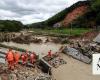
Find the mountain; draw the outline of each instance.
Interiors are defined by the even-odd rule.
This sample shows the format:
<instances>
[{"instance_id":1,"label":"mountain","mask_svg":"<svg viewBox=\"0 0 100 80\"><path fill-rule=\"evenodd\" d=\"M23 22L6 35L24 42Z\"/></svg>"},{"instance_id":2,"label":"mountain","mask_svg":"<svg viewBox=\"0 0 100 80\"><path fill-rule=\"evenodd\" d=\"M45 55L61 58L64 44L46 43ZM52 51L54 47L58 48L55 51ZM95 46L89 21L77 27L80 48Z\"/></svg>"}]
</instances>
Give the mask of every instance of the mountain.
<instances>
[{"instance_id":1,"label":"mountain","mask_svg":"<svg viewBox=\"0 0 100 80\"><path fill-rule=\"evenodd\" d=\"M99 10L100 10L98 7L100 7L99 4L96 3L100 2L99 0L88 0L86 1L80 1L65 9L55 15L48 19L42 22L30 24L29 26L32 27L40 28L51 27L71 27L69 26L77 27L88 28L92 28L97 25L98 25L99 21L98 23L100 17L97 16L100 16Z\"/></svg>"},{"instance_id":2,"label":"mountain","mask_svg":"<svg viewBox=\"0 0 100 80\"><path fill-rule=\"evenodd\" d=\"M53 26L55 24L60 22L62 26L63 25L66 26L75 19L79 16L85 13L85 11L86 13L88 8L89 2L87 1L80 1L76 3L70 7L67 8L60 12L54 16L45 21L47 25Z\"/></svg>"},{"instance_id":3,"label":"mountain","mask_svg":"<svg viewBox=\"0 0 100 80\"><path fill-rule=\"evenodd\" d=\"M24 26L20 21L10 20L0 20L0 32L15 32L19 31L24 28Z\"/></svg>"}]
</instances>

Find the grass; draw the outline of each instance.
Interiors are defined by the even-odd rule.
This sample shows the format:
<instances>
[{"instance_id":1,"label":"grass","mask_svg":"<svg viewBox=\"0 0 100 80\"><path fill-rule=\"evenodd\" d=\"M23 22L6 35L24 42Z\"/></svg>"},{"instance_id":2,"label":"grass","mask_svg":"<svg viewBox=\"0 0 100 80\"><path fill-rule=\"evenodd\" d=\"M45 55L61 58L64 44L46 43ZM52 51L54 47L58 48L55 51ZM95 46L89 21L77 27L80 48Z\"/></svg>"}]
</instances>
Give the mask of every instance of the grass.
<instances>
[{"instance_id":1,"label":"grass","mask_svg":"<svg viewBox=\"0 0 100 80\"><path fill-rule=\"evenodd\" d=\"M77 28L70 29L68 28L64 28L62 29L32 29L33 33L36 34L41 34L42 36L42 34L54 36L79 36L85 33L90 31L91 29Z\"/></svg>"}]
</instances>

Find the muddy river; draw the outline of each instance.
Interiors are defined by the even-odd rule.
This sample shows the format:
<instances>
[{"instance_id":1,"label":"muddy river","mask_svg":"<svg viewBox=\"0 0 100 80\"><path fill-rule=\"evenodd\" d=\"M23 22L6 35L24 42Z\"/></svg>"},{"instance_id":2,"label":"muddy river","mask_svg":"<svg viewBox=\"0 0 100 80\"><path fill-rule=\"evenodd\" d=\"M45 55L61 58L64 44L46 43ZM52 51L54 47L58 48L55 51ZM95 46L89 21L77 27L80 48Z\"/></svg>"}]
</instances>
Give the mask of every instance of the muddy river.
<instances>
[{"instance_id":1,"label":"muddy river","mask_svg":"<svg viewBox=\"0 0 100 80\"><path fill-rule=\"evenodd\" d=\"M45 42L48 37L46 36L41 36L43 37L39 36L34 36L34 37L42 40L42 43L35 43L25 44L21 44L13 42L3 42L2 44L9 46L12 46L20 48L25 49L29 51L34 51L36 54L41 56L42 57L46 55L47 55L48 51L51 50L52 50L52 53L54 53L58 51L59 51L59 50L62 45L63 44L58 44L51 42L49 42L45 43ZM49 38L51 38L50 36Z\"/></svg>"},{"instance_id":2,"label":"muddy river","mask_svg":"<svg viewBox=\"0 0 100 80\"><path fill-rule=\"evenodd\" d=\"M25 49L29 51L33 51L37 54L44 54L44 55L48 53L49 50L52 50L53 53L57 52L62 45L60 44L49 43L35 44L34 43L28 44L20 44L12 42L3 42L2 44L9 46L12 46L20 48Z\"/></svg>"}]
</instances>

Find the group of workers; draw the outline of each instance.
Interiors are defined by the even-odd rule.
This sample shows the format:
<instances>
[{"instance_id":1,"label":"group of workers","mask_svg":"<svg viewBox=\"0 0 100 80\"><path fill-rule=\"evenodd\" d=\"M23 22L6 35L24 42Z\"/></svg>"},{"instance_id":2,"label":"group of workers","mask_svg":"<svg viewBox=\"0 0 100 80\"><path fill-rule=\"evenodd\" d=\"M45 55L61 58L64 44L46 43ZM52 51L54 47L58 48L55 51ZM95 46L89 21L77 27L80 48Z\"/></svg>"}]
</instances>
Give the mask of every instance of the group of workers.
<instances>
[{"instance_id":1,"label":"group of workers","mask_svg":"<svg viewBox=\"0 0 100 80\"><path fill-rule=\"evenodd\" d=\"M15 52L11 49L10 48L6 54L6 56L5 60L6 60L8 64L8 68L11 70L15 70L13 69L19 64L17 63L21 60L23 65L25 65L28 61L33 64L36 62L36 56L35 52L31 53L29 53L26 49L26 52L23 52L21 55L19 52L15 51ZM52 56L51 51L52 53L51 49L48 53L48 57L51 57Z\"/></svg>"},{"instance_id":2,"label":"group of workers","mask_svg":"<svg viewBox=\"0 0 100 80\"><path fill-rule=\"evenodd\" d=\"M8 68L11 70L15 70L14 69L18 64L19 60L21 60L23 65L25 65L29 60L30 62L30 63L34 64L36 60L36 56L34 52L30 54L29 53L28 51L24 52L21 54L19 52L15 51L15 52L11 49L10 48L6 54L6 56L5 60L6 60L8 64Z\"/></svg>"}]
</instances>

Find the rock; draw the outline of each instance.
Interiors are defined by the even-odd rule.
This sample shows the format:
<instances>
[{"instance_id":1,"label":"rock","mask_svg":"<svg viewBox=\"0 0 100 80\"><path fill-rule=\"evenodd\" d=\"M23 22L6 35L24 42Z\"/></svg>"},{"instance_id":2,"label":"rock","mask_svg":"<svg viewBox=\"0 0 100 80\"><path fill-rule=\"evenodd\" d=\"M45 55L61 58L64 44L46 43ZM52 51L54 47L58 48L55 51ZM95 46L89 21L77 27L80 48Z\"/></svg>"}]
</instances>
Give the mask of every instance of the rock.
<instances>
[{"instance_id":1,"label":"rock","mask_svg":"<svg viewBox=\"0 0 100 80\"><path fill-rule=\"evenodd\" d=\"M1 75L1 80L9 80L8 77L8 75L4 73L2 74Z\"/></svg>"},{"instance_id":2,"label":"rock","mask_svg":"<svg viewBox=\"0 0 100 80\"><path fill-rule=\"evenodd\" d=\"M2 70L6 70L8 67L7 66L3 66L2 69Z\"/></svg>"},{"instance_id":3,"label":"rock","mask_svg":"<svg viewBox=\"0 0 100 80\"><path fill-rule=\"evenodd\" d=\"M10 74L9 76L9 80L18 80L16 74Z\"/></svg>"},{"instance_id":4,"label":"rock","mask_svg":"<svg viewBox=\"0 0 100 80\"><path fill-rule=\"evenodd\" d=\"M71 56L76 59L85 63L90 64L92 61L92 59L87 56L83 54L77 49L70 47L65 47L63 51L64 53L70 56ZM85 52L85 54L86 54L86 53Z\"/></svg>"},{"instance_id":5,"label":"rock","mask_svg":"<svg viewBox=\"0 0 100 80\"><path fill-rule=\"evenodd\" d=\"M35 80L35 77L34 76L31 76L27 77L27 80Z\"/></svg>"},{"instance_id":6,"label":"rock","mask_svg":"<svg viewBox=\"0 0 100 80\"><path fill-rule=\"evenodd\" d=\"M25 71L25 75L28 75L30 73L26 72Z\"/></svg>"},{"instance_id":7,"label":"rock","mask_svg":"<svg viewBox=\"0 0 100 80\"><path fill-rule=\"evenodd\" d=\"M24 74L24 72L19 72L20 74Z\"/></svg>"},{"instance_id":8,"label":"rock","mask_svg":"<svg viewBox=\"0 0 100 80\"><path fill-rule=\"evenodd\" d=\"M37 70L38 69L34 68L30 67L32 68L20 65L18 66L21 67L17 69L17 68L13 71L8 70L8 69L2 67L5 67L4 63L3 65L0 65L0 72L2 69L2 72L0 74L0 80L37 80L36 77L40 76L42 75L38 75L41 73L37 72ZM50 79L45 79L39 78L38 80L48 80ZM5 69L5 70L4 71L4 69ZM45 77L45 74L44 75Z\"/></svg>"},{"instance_id":9,"label":"rock","mask_svg":"<svg viewBox=\"0 0 100 80\"><path fill-rule=\"evenodd\" d=\"M1 80L1 76L0 79Z\"/></svg>"},{"instance_id":10,"label":"rock","mask_svg":"<svg viewBox=\"0 0 100 80\"><path fill-rule=\"evenodd\" d=\"M18 71L19 70L14 70L14 73L17 73Z\"/></svg>"}]
</instances>

